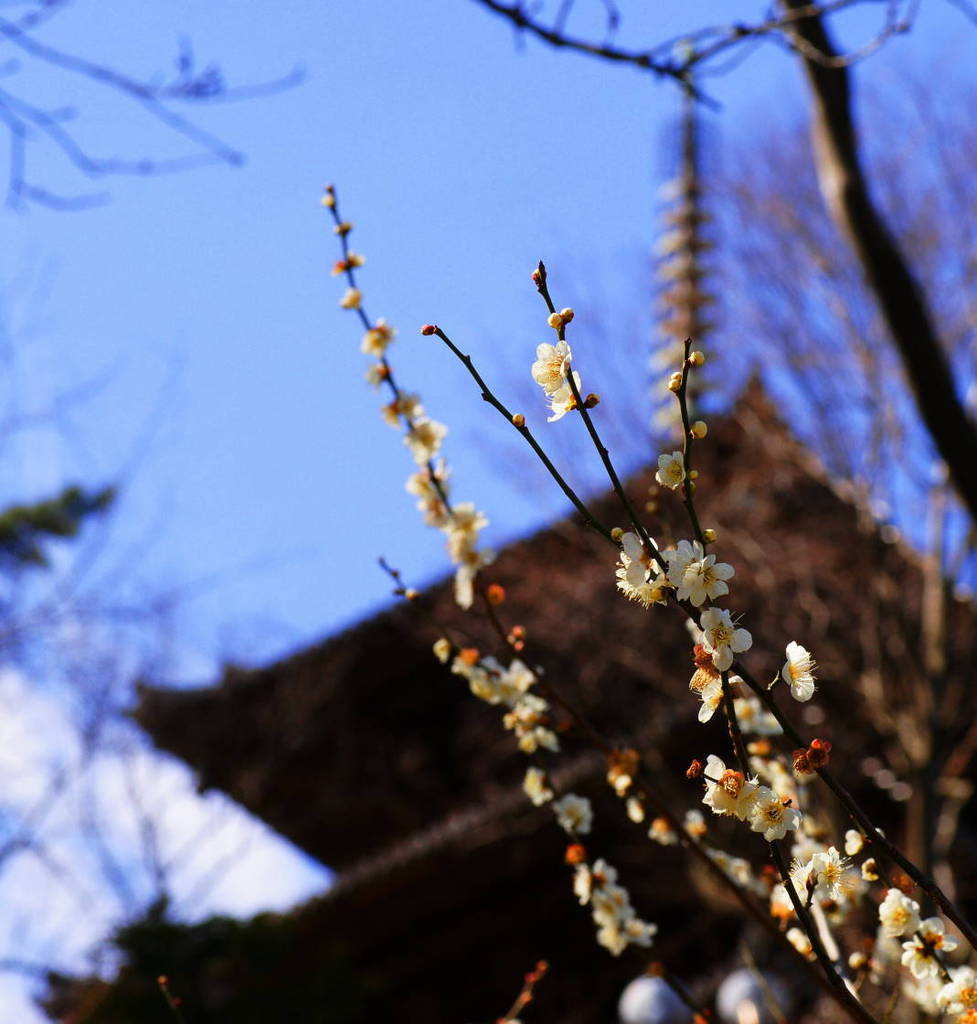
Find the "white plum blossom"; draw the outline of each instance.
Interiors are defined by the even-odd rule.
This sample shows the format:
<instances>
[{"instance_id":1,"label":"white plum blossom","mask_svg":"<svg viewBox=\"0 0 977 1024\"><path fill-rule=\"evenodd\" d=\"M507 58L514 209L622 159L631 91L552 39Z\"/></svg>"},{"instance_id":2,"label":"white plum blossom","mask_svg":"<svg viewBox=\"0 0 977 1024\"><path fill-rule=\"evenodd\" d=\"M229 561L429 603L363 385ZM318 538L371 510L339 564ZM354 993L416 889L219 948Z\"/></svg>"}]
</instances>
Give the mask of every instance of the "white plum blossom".
<instances>
[{"instance_id":1,"label":"white plum blossom","mask_svg":"<svg viewBox=\"0 0 977 1024\"><path fill-rule=\"evenodd\" d=\"M810 940L806 933L801 929L797 927L792 927L786 932L786 937L791 944L802 955L810 959L814 959L814 951Z\"/></svg>"},{"instance_id":2,"label":"white plum blossom","mask_svg":"<svg viewBox=\"0 0 977 1024\"><path fill-rule=\"evenodd\" d=\"M652 946L652 941L658 930L658 926L654 923L646 922L633 916L624 922L624 932L629 944L635 945L646 948Z\"/></svg>"},{"instance_id":3,"label":"white plum blossom","mask_svg":"<svg viewBox=\"0 0 977 1024\"><path fill-rule=\"evenodd\" d=\"M604 860L598 859L591 868L584 864L576 866L574 879L574 891L582 905L590 902L594 923L598 926L597 941L614 955L619 955L629 945L648 947L657 931L657 926L642 920L635 915L627 889L617 883L617 871Z\"/></svg>"},{"instance_id":4,"label":"white plum blossom","mask_svg":"<svg viewBox=\"0 0 977 1024\"><path fill-rule=\"evenodd\" d=\"M709 679L700 690L701 704L698 714L698 720L703 723L709 721L713 716L715 712L722 704L724 697L721 677Z\"/></svg>"},{"instance_id":5,"label":"white plum blossom","mask_svg":"<svg viewBox=\"0 0 977 1024\"><path fill-rule=\"evenodd\" d=\"M943 978L938 974L932 974L919 978L903 978L903 990L907 997L925 1014L933 1018L937 1017L940 1012L938 1001L939 994L943 986ZM961 1016L953 1024L977 1024L973 1017ZM877 961L877 956L872 958Z\"/></svg>"},{"instance_id":6,"label":"white plum blossom","mask_svg":"<svg viewBox=\"0 0 977 1024\"><path fill-rule=\"evenodd\" d=\"M841 855L835 847L831 846L826 851L815 853L811 860L811 867L818 886L818 897L827 898L837 901L846 898L848 883L847 870L849 865L847 859Z\"/></svg>"},{"instance_id":7,"label":"white plum blossom","mask_svg":"<svg viewBox=\"0 0 977 1024\"><path fill-rule=\"evenodd\" d=\"M681 540L675 548L664 553L668 563L668 580L676 589L678 600L688 600L696 607L700 607L707 599L714 600L729 593L729 588L726 581L734 575L735 569L727 563L717 563L715 554L706 555L701 544L697 541Z\"/></svg>"},{"instance_id":8,"label":"white plum blossom","mask_svg":"<svg viewBox=\"0 0 977 1024\"><path fill-rule=\"evenodd\" d=\"M795 913L792 902L786 888L781 882L772 887L770 894L770 911L773 916L787 920L794 916Z\"/></svg>"},{"instance_id":9,"label":"white plum blossom","mask_svg":"<svg viewBox=\"0 0 977 1024\"><path fill-rule=\"evenodd\" d=\"M655 476L656 480L660 485L675 490L685 479L685 469L683 452L675 451L670 454L661 454L658 459L658 469Z\"/></svg>"},{"instance_id":10,"label":"white plum blossom","mask_svg":"<svg viewBox=\"0 0 977 1024\"><path fill-rule=\"evenodd\" d=\"M402 394L386 405L381 410L385 423L394 428L399 428L402 419L409 422L424 415L424 409L417 394Z\"/></svg>"},{"instance_id":11,"label":"white plum blossom","mask_svg":"<svg viewBox=\"0 0 977 1024\"><path fill-rule=\"evenodd\" d=\"M559 751L559 743L555 733L547 727L549 704L545 699L530 692L536 676L520 661L515 659L506 670L491 656L472 662L463 651L452 662L452 671L468 680L472 694L490 704L502 704L509 708L503 719L505 727L514 731L520 748L525 753L532 753L541 747L553 751Z\"/></svg>"},{"instance_id":12,"label":"white plum blossom","mask_svg":"<svg viewBox=\"0 0 977 1024\"><path fill-rule=\"evenodd\" d=\"M424 466L428 463L437 455L448 428L443 424L423 416L413 422L404 436L404 443L408 446L415 461L420 466Z\"/></svg>"},{"instance_id":13,"label":"white plum blossom","mask_svg":"<svg viewBox=\"0 0 977 1024\"><path fill-rule=\"evenodd\" d=\"M901 958L901 963L908 968L916 979L938 975L940 971L940 965L934 953L950 952L958 946L956 940L947 934L942 920L937 917L931 917L920 922L915 935L902 944L904 951Z\"/></svg>"},{"instance_id":14,"label":"white plum blossom","mask_svg":"<svg viewBox=\"0 0 977 1024\"><path fill-rule=\"evenodd\" d=\"M700 623L703 634L702 642L706 652L710 654L715 668L721 672L729 669L733 661L733 654L743 653L752 646L752 636L747 630L737 627L728 610L711 607L701 614Z\"/></svg>"},{"instance_id":15,"label":"white plum blossom","mask_svg":"<svg viewBox=\"0 0 977 1024\"><path fill-rule=\"evenodd\" d=\"M701 838L707 831L705 820L701 812L696 809L691 809L686 812L683 823L686 833L691 837L695 839Z\"/></svg>"},{"instance_id":16,"label":"white plum blossom","mask_svg":"<svg viewBox=\"0 0 977 1024\"><path fill-rule=\"evenodd\" d=\"M547 422L556 422L569 412L576 408L577 403L573 390L568 382L559 389L547 395L552 414L547 418ZM580 389L580 374L574 370L573 378L578 394Z\"/></svg>"},{"instance_id":17,"label":"white plum blossom","mask_svg":"<svg viewBox=\"0 0 977 1024\"><path fill-rule=\"evenodd\" d=\"M918 929L920 924L919 911L919 904L896 888L890 888L879 908L879 914L881 929L884 934L893 938L897 938Z\"/></svg>"},{"instance_id":18,"label":"white plum blossom","mask_svg":"<svg viewBox=\"0 0 977 1024\"><path fill-rule=\"evenodd\" d=\"M667 603L667 581L664 575L657 572L653 561L639 536L633 532L627 532L622 535L620 558L616 572L618 589L630 599L648 607L653 603Z\"/></svg>"},{"instance_id":19,"label":"white plum blossom","mask_svg":"<svg viewBox=\"0 0 977 1024\"><path fill-rule=\"evenodd\" d=\"M447 534L449 555L456 564L465 561L471 549L477 544L478 532L488 525L488 520L470 501L454 505L445 529Z\"/></svg>"},{"instance_id":20,"label":"white plum blossom","mask_svg":"<svg viewBox=\"0 0 977 1024\"><path fill-rule=\"evenodd\" d=\"M449 524L449 514L443 497L448 495L447 470L442 459L433 472L426 466L418 472L410 476L405 484L407 492L418 498L416 507L424 516L425 525L442 528Z\"/></svg>"},{"instance_id":21,"label":"white plum blossom","mask_svg":"<svg viewBox=\"0 0 977 1024\"><path fill-rule=\"evenodd\" d=\"M816 666L814 661L809 652L798 643L792 641L787 645L786 652L787 659L781 671L781 676L790 687L793 697L799 701L809 701L815 692L815 679L813 671Z\"/></svg>"},{"instance_id":22,"label":"white plum blossom","mask_svg":"<svg viewBox=\"0 0 977 1024\"><path fill-rule=\"evenodd\" d=\"M725 763L715 755L709 755L704 769L705 787L704 804L709 807L717 814L734 816L745 821L752 811L752 807L760 788L756 780L746 779L741 772L726 768Z\"/></svg>"},{"instance_id":23,"label":"white plum blossom","mask_svg":"<svg viewBox=\"0 0 977 1024\"><path fill-rule=\"evenodd\" d=\"M661 845L667 846L676 845L678 842L678 835L672 828L667 820L662 817L656 817L651 823L648 834L648 837Z\"/></svg>"},{"instance_id":24,"label":"white plum blossom","mask_svg":"<svg viewBox=\"0 0 977 1024\"><path fill-rule=\"evenodd\" d=\"M476 550L472 548L463 552L462 559L456 570L454 582L454 591L456 603L464 609L470 608L474 600L474 581L479 571L494 561L495 553L490 549Z\"/></svg>"},{"instance_id":25,"label":"white plum blossom","mask_svg":"<svg viewBox=\"0 0 977 1024\"><path fill-rule=\"evenodd\" d=\"M521 751L527 754L533 753L541 747L555 752L559 750L559 742L554 732L545 725L549 706L547 700L532 693L525 693L514 702L510 711L505 714L503 721L505 727L514 731Z\"/></svg>"},{"instance_id":26,"label":"white plum blossom","mask_svg":"<svg viewBox=\"0 0 977 1024\"><path fill-rule=\"evenodd\" d=\"M726 875L742 888L758 892L758 883L754 877L749 862L742 858L731 856L723 851L707 846L706 852L710 859L720 867ZM766 896L766 888L762 888L762 892Z\"/></svg>"},{"instance_id":27,"label":"white plum blossom","mask_svg":"<svg viewBox=\"0 0 977 1024\"><path fill-rule=\"evenodd\" d=\"M379 318L374 326L365 332L361 345L361 351L365 354L378 358L382 357L394 338L396 333L395 329L383 318Z\"/></svg>"},{"instance_id":28,"label":"white plum blossom","mask_svg":"<svg viewBox=\"0 0 977 1024\"><path fill-rule=\"evenodd\" d=\"M752 734L758 736L773 736L782 734L782 728L772 713L765 708L757 697L752 696L734 698L734 708L741 731L746 734ZM730 675L729 680L730 684L741 682L740 676Z\"/></svg>"},{"instance_id":29,"label":"white plum blossom","mask_svg":"<svg viewBox=\"0 0 977 1024\"><path fill-rule=\"evenodd\" d=\"M803 901L814 876L812 857L805 858L799 857L792 862L789 870L790 878L795 890L801 897ZM794 845L795 852L797 852L797 844Z\"/></svg>"},{"instance_id":30,"label":"white plum blossom","mask_svg":"<svg viewBox=\"0 0 977 1024\"><path fill-rule=\"evenodd\" d=\"M529 691L535 681L533 673L518 659L511 663L509 669L505 669L495 658L488 656L473 666L469 666L464 657L460 655L453 662L452 671L468 679L471 691L478 698L490 704L503 703L512 708L523 695Z\"/></svg>"},{"instance_id":31,"label":"white plum blossom","mask_svg":"<svg viewBox=\"0 0 977 1024\"><path fill-rule=\"evenodd\" d=\"M768 842L784 838L788 830L794 831L800 826L802 818L801 813L795 808L785 805L780 797L772 790L762 785L756 792L750 806L749 823L752 830L761 833Z\"/></svg>"},{"instance_id":32,"label":"white plum blossom","mask_svg":"<svg viewBox=\"0 0 977 1024\"><path fill-rule=\"evenodd\" d=\"M854 856L862 851L864 844L864 836L858 830L850 829L845 832L845 851L848 856Z\"/></svg>"},{"instance_id":33,"label":"white plum blossom","mask_svg":"<svg viewBox=\"0 0 977 1024\"><path fill-rule=\"evenodd\" d=\"M949 967L949 973L952 980L942 986L937 996L937 1004L945 1012L952 1014L962 1014L969 1010L977 1009L977 973L971 966Z\"/></svg>"},{"instance_id":34,"label":"white plum blossom","mask_svg":"<svg viewBox=\"0 0 977 1024\"><path fill-rule=\"evenodd\" d=\"M568 793L552 805L560 827L570 835L582 835L590 832L593 820L593 813L590 801L586 798L572 793Z\"/></svg>"},{"instance_id":35,"label":"white plum blossom","mask_svg":"<svg viewBox=\"0 0 977 1024\"><path fill-rule=\"evenodd\" d=\"M753 757L751 761L751 766L760 778L763 778L779 798L795 802L797 798L797 780L783 763L777 759Z\"/></svg>"},{"instance_id":36,"label":"white plum blossom","mask_svg":"<svg viewBox=\"0 0 977 1024\"><path fill-rule=\"evenodd\" d=\"M541 806L554 798L554 793L548 784L545 772L535 767L530 767L526 772L523 785L524 792L535 806Z\"/></svg>"},{"instance_id":37,"label":"white plum blossom","mask_svg":"<svg viewBox=\"0 0 977 1024\"><path fill-rule=\"evenodd\" d=\"M565 385L572 356L570 347L565 340L561 340L555 345L545 343L538 346L536 352L537 358L530 369L534 380L548 396L559 392Z\"/></svg>"},{"instance_id":38,"label":"white plum blossom","mask_svg":"<svg viewBox=\"0 0 977 1024\"><path fill-rule=\"evenodd\" d=\"M573 890L581 905L586 905L590 900L592 889L593 876L589 865L585 863L580 863L575 866L573 885Z\"/></svg>"},{"instance_id":39,"label":"white plum blossom","mask_svg":"<svg viewBox=\"0 0 977 1024\"><path fill-rule=\"evenodd\" d=\"M359 308L362 300L362 294L359 289L350 286L345 292L340 300L339 304L343 309L354 310Z\"/></svg>"}]
</instances>

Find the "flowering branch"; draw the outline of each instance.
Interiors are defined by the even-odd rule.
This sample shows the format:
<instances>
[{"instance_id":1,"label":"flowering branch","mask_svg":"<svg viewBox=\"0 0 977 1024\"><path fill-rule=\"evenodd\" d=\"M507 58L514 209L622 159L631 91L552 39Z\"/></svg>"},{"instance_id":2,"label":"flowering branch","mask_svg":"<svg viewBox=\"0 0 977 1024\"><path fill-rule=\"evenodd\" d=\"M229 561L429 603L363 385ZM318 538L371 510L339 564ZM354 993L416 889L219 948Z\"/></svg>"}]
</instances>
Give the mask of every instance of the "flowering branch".
<instances>
[{"instance_id":1,"label":"flowering branch","mask_svg":"<svg viewBox=\"0 0 977 1024\"><path fill-rule=\"evenodd\" d=\"M540 960L533 970L525 975L523 987L510 1008L502 1017L498 1018L496 1024L519 1024L517 1019L520 1012L534 1000L535 987L547 973L549 966L546 961Z\"/></svg>"},{"instance_id":2,"label":"flowering branch","mask_svg":"<svg viewBox=\"0 0 977 1024\"><path fill-rule=\"evenodd\" d=\"M920 869L893 844L873 823L867 814L847 788L822 764L815 769L820 777L865 833L868 840L879 847L929 895L933 898L947 917L954 922L973 949L977 950L977 933L959 909L934 880ZM780 725L786 737L797 747L808 746L765 688L761 686L741 662L736 661L734 668Z\"/></svg>"},{"instance_id":3,"label":"flowering branch","mask_svg":"<svg viewBox=\"0 0 977 1024\"><path fill-rule=\"evenodd\" d=\"M590 832L593 813L588 799L568 792L556 800L545 769L536 766L536 758L562 749L557 733L569 729L608 760L608 780L635 822L643 821L646 805L659 813L648 835L662 843L678 843L734 896L745 911L788 949L853 1020L874 1024L875 1018L857 997L826 916L871 890L863 883L880 879L871 858L865 861L856 887L848 860L819 836L808 808L801 814L798 785L816 772L861 827L866 838L883 849L934 898L973 944L972 932L943 893L875 828L859 805L826 768L830 743L816 739L806 746L777 703L736 658L752 647L752 635L714 601L727 594L734 569L705 552L716 533L701 529L695 507L694 442L706 436L706 424L690 421L687 396L690 374L704 359L685 341L682 369L668 381L682 412L683 450L660 456L657 482L681 493L695 539L660 550L639 519L588 411L600 402L596 395L582 396L579 373L573 369L565 329L575 316L570 308L557 311L549 292L545 267L541 262L532 276L557 334L557 345L539 345L531 373L549 401L552 422L575 410L581 417L635 533L600 524L549 459L519 414L514 414L491 391L472 362L437 325L425 325L422 334L436 335L467 369L485 400L519 430L587 524L616 547L618 588L643 604L672 604L694 622L694 674L689 686L701 696L700 721L707 721L721 705L739 770L729 769L712 753L705 767L695 760L687 775L705 782L704 802L714 813L740 819L765 838L782 883L774 886L769 865L756 877L748 862L701 842L705 829L700 812L690 812L684 823L672 812L637 751L612 746L541 671L515 658L507 668L473 648L457 648L443 637L434 645L437 656L468 682L473 694L504 711L503 722L535 765L525 774L524 789L534 804L552 803L559 823L572 838L566 860L574 869L574 892L592 911L600 943L616 955L629 945L648 946L657 928L637 917L613 867L601 859L591 862L578 837ZM466 609L477 595L502 646L522 653L527 644L522 627L507 628L498 610L506 595L499 585L485 585L475 574L489 559L474 549L474 535L486 520L470 506L448 504L443 469L432 461L445 428L433 430L416 401L395 385L385 351L392 334L380 320L374 325L363 311L353 269L363 261L347 248L350 225L340 220L331 188L324 201L332 212L344 256L336 270L346 275L349 287L341 305L357 312L367 332L363 349L378 357L376 382L388 381L394 422L404 422L415 460L424 467L438 509L430 520L449 535L449 551L466 575ZM953 1007L970 998L961 969L948 969L940 955L956 946L939 917L920 921L918 904L891 886L878 912L884 934L904 938L902 960L916 979L942 979L941 1004ZM815 693L814 662L807 650L791 640L781 675L796 700L806 701ZM746 743L744 722L759 736L781 734L794 745L793 764L772 753L768 742ZM383 563L403 597L417 596L396 571ZM846 854L862 849L863 836L851 830L845 837ZM795 863L790 868L780 843L793 831ZM802 925L783 933L774 920L793 917ZM567 728L554 722L554 706L569 716ZM739 682L753 691L753 696L733 697ZM753 897L771 897L769 914ZM518 1012L523 990L507 1019Z\"/></svg>"},{"instance_id":4,"label":"flowering branch","mask_svg":"<svg viewBox=\"0 0 977 1024\"><path fill-rule=\"evenodd\" d=\"M480 389L482 399L495 408L525 439L560 488L584 519L585 524L613 543L610 529L600 523L556 468L525 423L525 417L521 414L513 414L490 389L476 368L470 356L462 353L441 328L435 325L426 325L422 329L422 334L433 334L442 340L453 354L460 360L473 378Z\"/></svg>"},{"instance_id":5,"label":"flowering branch","mask_svg":"<svg viewBox=\"0 0 977 1024\"><path fill-rule=\"evenodd\" d=\"M599 401L596 395L589 395L585 401L581 396L574 373L567 373L565 378L572 397L572 406L580 415L604 466L614 492L622 503L630 521L643 541L653 553L653 557L658 558L657 548L638 516L625 491L610 459L609 452L602 442L589 414L589 409ZM550 314L550 325L556 329L559 341L565 345L566 326L573 318L572 311L568 309L558 313L549 292L545 265L540 260L532 277L539 293L542 297Z\"/></svg>"},{"instance_id":6,"label":"flowering branch","mask_svg":"<svg viewBox=\"0 0 977 1024\"><path fill-rule=\"evenodd\" d=\"M776 865L795 912L807 935L814 953L822 967L838 999L855 1019L871 1024L879 1024L858 1000L827 954L816 926L811 917L810 912L799 898L778 840L770 842L771 857Z\"/></svg>"}]
</instances>

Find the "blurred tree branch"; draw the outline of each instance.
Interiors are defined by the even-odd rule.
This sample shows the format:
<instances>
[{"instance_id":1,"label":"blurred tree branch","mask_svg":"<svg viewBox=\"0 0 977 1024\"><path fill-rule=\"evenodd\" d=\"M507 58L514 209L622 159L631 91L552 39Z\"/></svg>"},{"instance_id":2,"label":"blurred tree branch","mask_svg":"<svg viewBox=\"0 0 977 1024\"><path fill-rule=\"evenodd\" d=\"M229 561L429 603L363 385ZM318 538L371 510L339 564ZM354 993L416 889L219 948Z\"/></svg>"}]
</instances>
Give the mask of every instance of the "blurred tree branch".
<instances>
[{"instance_id":1,"label":"blurred tree branch","mask_svg":"<svg viewBox=\"0 0 977 1024\"><path fill-rule=\"evenodd\" d=\"M935 329L922 291L907 260L872 201L859 153L859 138L852 115L848 68L912 26L918 4L899 0L837 0L821 4L797 0L782 0L779 10L762 20L699 28L641 51L570 35L566 30L573 3L561 3L556 20L549 23L519 0L508 5L500 0L475 1L510 22L519 33L525 32L552 46L565 48L677 81L702 99L697 83L706 75L723 71L713 63L748 42L770 39L799 54L812 93L815 160L822 191L832 217L853 248L872 289L911 386L920 415L974 523L977 518L977 427L964 408L944 346ZM836 47L829 34L825 18L844 9L873 5L883 7L883 24L865 44L845 52ZM615 8L613 18L607 17L606 32L613 36L620 22Z\"/></svg>"},{"instance_id":2,"label":"blurred tree branch","mask_svg":"<svg viewBox=\"0 0 977 1024\"><path fill-rule=\"evenodd\" d=\"M158 82L138 79L84 56L49 45L39 38L40 29L71 4L71 0L25 0L12 6L27 8L18 17L0 17L0 39L23 55L0 66L0 79L8 79L25 69L43 65L85 79L132 101L163 127L191 144L191 152L168 158L98 156L88 150L71 127L80 114L74 107L48 108L6 88L0 89L0 123L6 127L9 141L9 165L7 175L7 203L16 207L32 202L56 209L79 209L103 202L105 193L63 194L37 181L29 167L29 152L42 139L49 141L85 178L94 179L115 175L149 176L183 171L216 162L236 166L244 162L244 154L176 109L179 104L203 105L216 102L246 100L282 91L301 82L303 75L299 68L275 80L238 87L229 87L219 66L211 63L199 68L188 40L181 40L174 77Z\"/></svg>"}]
</instances>

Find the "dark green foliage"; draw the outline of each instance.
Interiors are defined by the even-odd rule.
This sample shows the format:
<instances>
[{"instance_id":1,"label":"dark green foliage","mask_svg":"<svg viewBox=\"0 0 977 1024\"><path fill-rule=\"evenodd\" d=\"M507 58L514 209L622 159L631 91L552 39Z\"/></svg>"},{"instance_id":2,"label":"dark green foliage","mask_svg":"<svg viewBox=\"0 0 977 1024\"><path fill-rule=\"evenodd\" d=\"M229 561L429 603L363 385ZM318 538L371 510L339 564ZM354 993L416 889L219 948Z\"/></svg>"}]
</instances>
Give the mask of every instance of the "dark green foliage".
<instances>
[{"instance_id":1,"label":"dark green foliage","mask_svg":"<svg viewBox=\"0 0 977 1024\"><path fill-rule=\"evenodd\" d=\"M70 1019L80 1024L174 1024L175 1016L160 993L158 978L165 975L171 994L179 999L186 1024L267 1024L274 1021L301 1021L305 1024L349 1024L363 1020L366 990L363 976L351 971L338 936L327 944L309 942L300 918L263 914L246 921L217 916L194 926L171 921L166 902L161 900L143 919L119 930L113 942L125 962L112 985L93 979L74 979L52 975L42 1005L53 1020Z\"/></svg>"},{"instance_id":2,"label":"dark green foliage","mask_svg":"<svg viewBox=\"0 0 977 1024\"><path fill-rule=\"evenodd\" d=\"M66 539L76 536L85 522L92 516L107 509L116 497L112 487L87 492L76 486L69 486L54 498L27 505L12 505L0 512L0 569L6 568L45 567L49 562L43 546L44 542L56 538Z\"/></svg>"}]
</instances>

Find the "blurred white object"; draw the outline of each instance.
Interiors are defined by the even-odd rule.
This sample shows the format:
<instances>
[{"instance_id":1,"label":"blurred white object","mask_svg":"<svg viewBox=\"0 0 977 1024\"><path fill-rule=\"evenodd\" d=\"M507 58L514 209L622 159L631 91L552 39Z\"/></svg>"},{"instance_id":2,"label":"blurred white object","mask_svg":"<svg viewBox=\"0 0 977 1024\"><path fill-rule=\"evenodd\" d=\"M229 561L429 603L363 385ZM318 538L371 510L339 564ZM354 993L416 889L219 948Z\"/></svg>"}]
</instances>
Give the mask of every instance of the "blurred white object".
<instances>
[{"instance_id":1,"label":"blurred white object","mask_svg":"<svg viewBox=\"0 0 977 1024\"><path fill-rule=\"evenodd\" d=\"M778 1007L788 1018L792 1007L788 992L781 981L769 975L764 975L762 985L753 972L744 968L731 973L718 988L716 1000L718 1015L723 1024L776 1024L767 1004L771 997ZM763 990L765 985L769 995Z\"/></svg>"},{"instance_id":2,"label":"blurred white object","mask_svg":"<svg viewBox=\"0 0 977 1024\"><path fill-rule=\"evenodd\" d=\"M689 1024L693 1016L663 979L645 975L634 980L624 990L618 1003L618 1012L620 1024Z\"/></svg>"}]
</instances>

